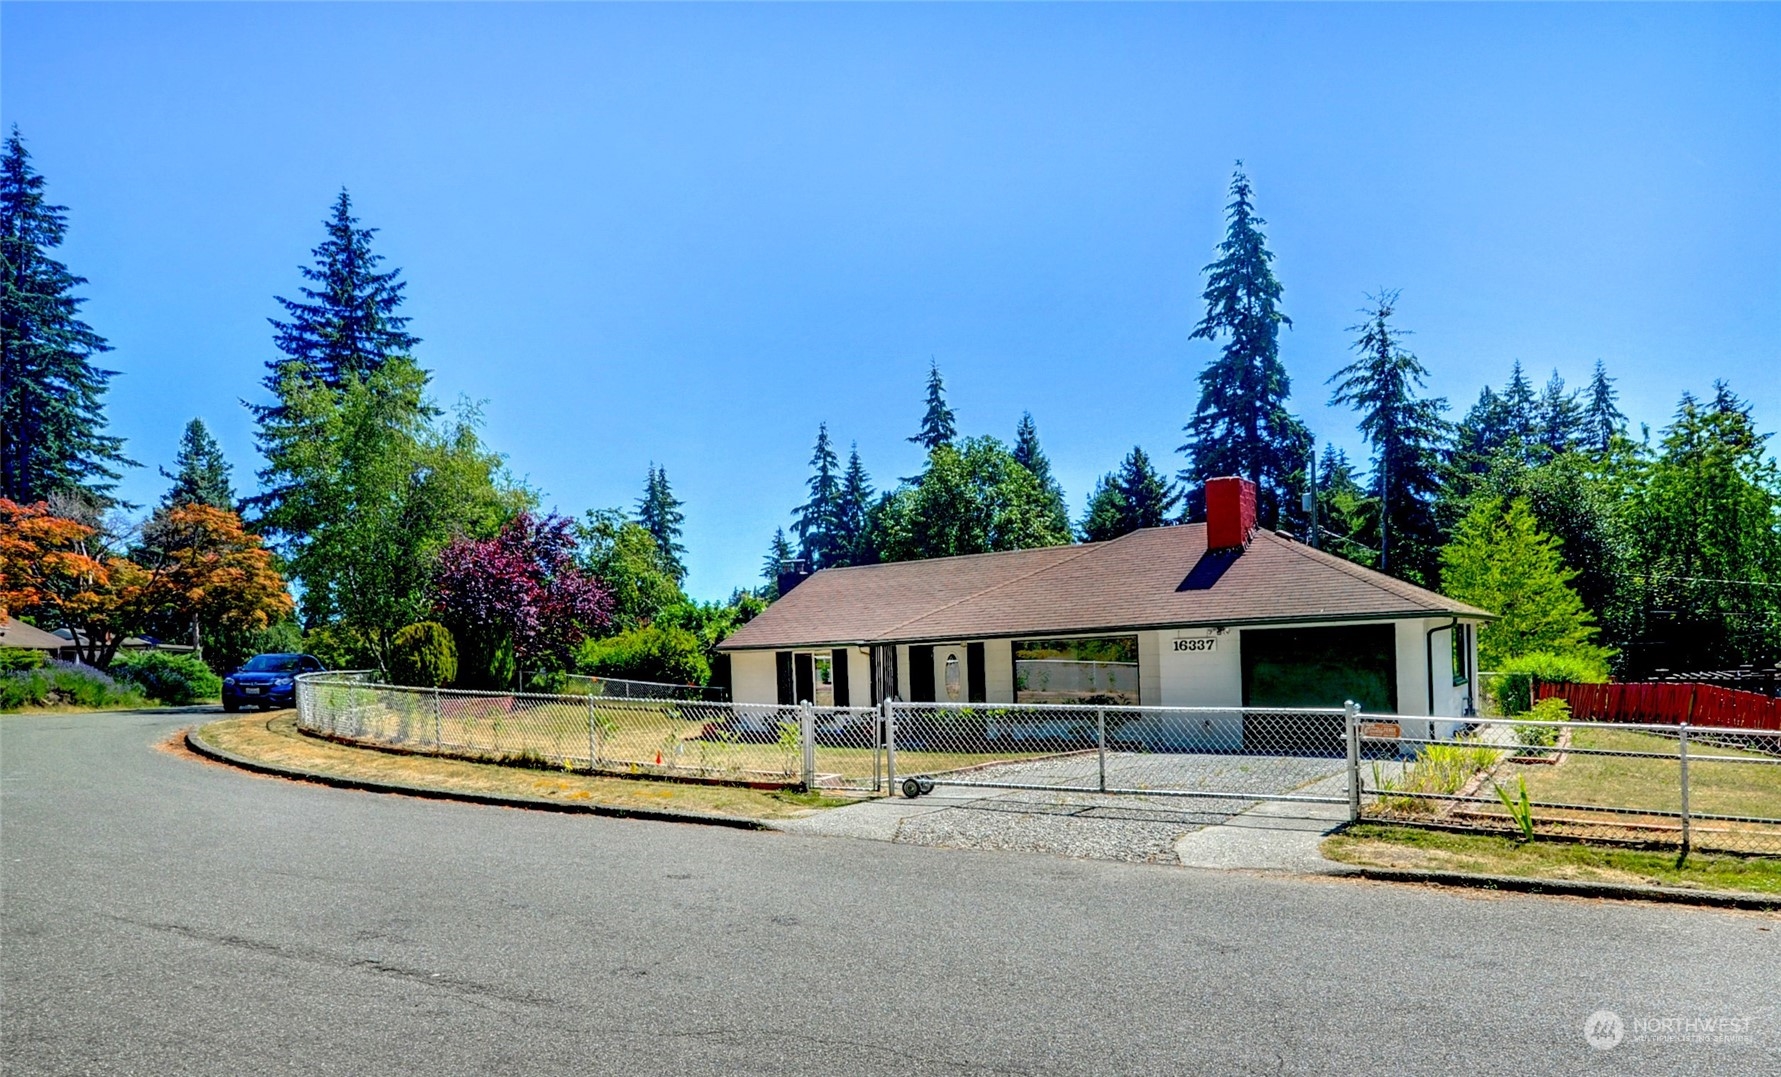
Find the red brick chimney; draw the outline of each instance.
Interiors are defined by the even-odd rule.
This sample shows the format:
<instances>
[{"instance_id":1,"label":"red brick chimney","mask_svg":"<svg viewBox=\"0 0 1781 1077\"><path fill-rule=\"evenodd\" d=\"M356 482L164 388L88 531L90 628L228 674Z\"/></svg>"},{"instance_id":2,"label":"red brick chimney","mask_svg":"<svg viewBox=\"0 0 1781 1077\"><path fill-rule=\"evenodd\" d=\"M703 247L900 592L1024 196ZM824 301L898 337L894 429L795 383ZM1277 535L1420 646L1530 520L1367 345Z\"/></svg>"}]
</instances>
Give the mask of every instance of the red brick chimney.
<instances>
[{"instance_id":1,"label":"red brick chimney","mask_svg":"<svg viewBox=\"0 0 1781 1077\"><path fill-rule=\"evenodd\" d=\"M1208 550L1240 550L1247 546L1256 527L1256 486L1244 478L1231 476L1208 479L1205 489Z\"/></svg>"}]
</instances>

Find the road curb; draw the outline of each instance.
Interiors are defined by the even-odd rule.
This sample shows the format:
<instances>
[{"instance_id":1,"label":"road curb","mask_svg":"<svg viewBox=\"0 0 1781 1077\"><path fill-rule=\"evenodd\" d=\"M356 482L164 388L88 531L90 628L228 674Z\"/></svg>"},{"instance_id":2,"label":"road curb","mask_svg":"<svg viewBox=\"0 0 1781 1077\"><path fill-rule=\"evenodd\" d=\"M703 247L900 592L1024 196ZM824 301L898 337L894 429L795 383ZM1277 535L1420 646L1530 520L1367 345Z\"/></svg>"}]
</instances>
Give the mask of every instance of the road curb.
<instances>
[{"instance_id":1,"label":"road curb","mask_svg":"<svg viewBox=\"0 0 1781 1077\"><path fill-rule=\"evenodd\" d=\"M1345 865L1348 870L1335 874L1384 882L1409 883L1547 895L1633 900L1757 911L1781 911L1781 896L1772 896L1627 884L1464 873Z\"/></svg>"},{"instance_id":2,"label":"road curb","mask_svg":"<svg viewBox=\"0 0 1781 1077\"><path fill-rule=\"evenodd\" d=\"M681 823L761 831L774 829L762 820L663 809L641 808L520 796L439 789L406 784L344 777L253 760L211 745L198 735L198 726L186 731L184 742L191 751L210 760L259 774L348 790L569 814L580 814L645 821Z\"/></svg>"}]
</instances>

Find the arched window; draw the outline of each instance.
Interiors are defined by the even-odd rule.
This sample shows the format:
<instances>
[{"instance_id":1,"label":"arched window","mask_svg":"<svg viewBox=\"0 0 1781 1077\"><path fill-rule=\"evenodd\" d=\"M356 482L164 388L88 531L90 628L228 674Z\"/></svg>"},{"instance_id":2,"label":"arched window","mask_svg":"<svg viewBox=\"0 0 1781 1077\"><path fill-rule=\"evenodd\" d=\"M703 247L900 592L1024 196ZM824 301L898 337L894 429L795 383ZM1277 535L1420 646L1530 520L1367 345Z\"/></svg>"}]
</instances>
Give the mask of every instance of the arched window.
<instances>
[{"instance_id":1,"label":"arched window","mask_svg":"<svg viewBox=\"0 0 1781 1077\"><path fill-rule=\"evenodd\" d=\"M945 662L944 683L946 695L949 701L957 702L961 697L962 691L962 682L960 661L956 653L949 653Z\"/></svg>"}]
</instances>

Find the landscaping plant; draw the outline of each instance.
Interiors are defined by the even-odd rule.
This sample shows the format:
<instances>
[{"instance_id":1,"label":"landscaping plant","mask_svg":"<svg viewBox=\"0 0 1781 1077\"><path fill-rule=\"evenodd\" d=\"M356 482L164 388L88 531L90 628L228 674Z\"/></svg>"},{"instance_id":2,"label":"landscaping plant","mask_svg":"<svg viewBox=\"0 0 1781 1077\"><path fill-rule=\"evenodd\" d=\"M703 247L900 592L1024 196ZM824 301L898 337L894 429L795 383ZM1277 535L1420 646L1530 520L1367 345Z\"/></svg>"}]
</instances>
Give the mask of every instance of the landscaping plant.
<instances>
[{"instance_id":1,"label":"landscaping plant","mask_svg":"<svg viewBox=\"0 0 1781 1077\"><path fill-rule=\"evenodd\" d=\"M1520 831L1524 842L1533 840L1534 830L1531 801L1524 776L1517 776L1516 791L1513 795L1500 784L1495 786L1496 793Z\"/></svg>"},{"instance_id":2,"label":"landscaping plant","mask_svg":"<svg viewBox=\"0 0 1781 1077\"><path fill-rule=\"evenodd\" d=\"M191 655L154 651L121 653L111 664L110 673L118 680L134 685L147 697L169 705L185 705L221 696L222 681L203 661Z\"/></svg>"},{"instance_id":3,"label":"landscaping plant","mask_svg":"<svg viewBox=\"0 0 1781 1077\"><path fill-rule=\"evenodd\" d=\"M458 666L457 651L452 635L443 625L429 620L408 625L393 635L389 650L389 671L396 684L417 687L442 687L456 680Z\"/></svg>"}]
</instances>

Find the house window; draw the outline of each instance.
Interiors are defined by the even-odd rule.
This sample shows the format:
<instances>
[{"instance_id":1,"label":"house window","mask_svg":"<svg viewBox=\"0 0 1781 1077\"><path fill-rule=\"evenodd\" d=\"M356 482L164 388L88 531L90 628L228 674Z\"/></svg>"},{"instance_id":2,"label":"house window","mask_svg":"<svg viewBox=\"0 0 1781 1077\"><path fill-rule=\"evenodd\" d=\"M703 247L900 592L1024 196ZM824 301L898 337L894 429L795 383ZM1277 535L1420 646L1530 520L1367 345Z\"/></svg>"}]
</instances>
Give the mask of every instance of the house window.
<instances>
[{"instance_id":1,"label":"house window","mask_svg":"<svg viewBox=\"0 0 1781 1077\"><path fill-rule=\"evenodd\" d=\"M948 701L955 702L960 700L962 693L962 682L960 661L956 653L949 653L945 659L944 680L944 688Z\"/></svg>"},{"instance_id":2,"label":"house window","mask_svg":"<svg viewBox=\"0 0 1781 1077\"><path fill-rule=\"evenodd\" d=\"M1137 705L1139 701L1138 653L1137 636L1028 640L1014 642L1015 696L1017 702Z\"/></svg>"},{"instance_id":3,"label":"house window","mask_svg":"<svg viewBox=\"0 0 1781 1077\"><path fill-rule=\"evenodd\" d=\"M1468 684L1470 680L1470 626L1457 624L1450 630L1451 642L1451 655L1452 683L1455 687Z\"/></svg>"},{"instance_id":4,"label":"house window","mask_svg":"<svg viewBox=\"0 0 1781 1077\"><path fill-rule=\"evenodd\" d=\"M814 696L811 702L818 706L826 707L834 705L834 670L832 654L814 655Z\"/></svg>"},{"instance_id":5,"label":"house window","mask_svg":"<svg viewBox=\"0 0 1781 1077\"><path fill-rule=\"evenodd\" d=\"M1247 707L1339 707L1351 699L1371 713L1397 713L1395 627L1389 623L1315 628L1242 630L1240 639L1243 703Z\"/></svg>"}]
</instances>

